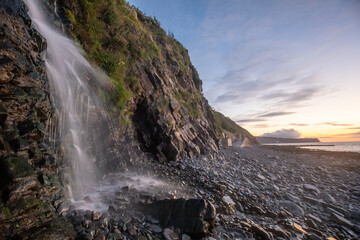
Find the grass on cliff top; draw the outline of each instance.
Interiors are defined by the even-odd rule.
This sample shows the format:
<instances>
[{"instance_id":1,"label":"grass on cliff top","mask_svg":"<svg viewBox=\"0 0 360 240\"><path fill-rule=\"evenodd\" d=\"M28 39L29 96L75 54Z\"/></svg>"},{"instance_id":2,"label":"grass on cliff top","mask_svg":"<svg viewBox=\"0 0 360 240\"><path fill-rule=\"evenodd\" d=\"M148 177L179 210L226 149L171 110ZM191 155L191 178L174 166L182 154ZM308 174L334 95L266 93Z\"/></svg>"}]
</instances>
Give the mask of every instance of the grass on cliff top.
<instances>
[{"instance_id":1,"label":"grass on cliff top","mask_svg":"<svg viewBox=\"0 0 360 240\"><path fill-rule=\"evenodd\" d=\"M124 0L110 0L106 1L98 0L76 0L70 2L71 7L66 9L66 13L73 26L72 33L73 37L82 45L88 56L88 58L104 69L115 83L117 87L113 93L105 93L99 90L99 94L105 102L110 102L115 104L114 111L119 112L119 115L125 115L126 108L126 104L130 98L141 93L143 89L137 76L136 67L138 63L146 63L153 64L154 60L168 64L173 64L177 65L182 73L188 75L201 82L197 72L191 63L187 50L174 38L172 34L168 35L161 27L159 21L155 18L149 17L143 14L139 9L132 7ZM193 106L186 101L184 106L193 116L197 115Z\"/></svg>"},{"instance_id":2,"label":"grass on cliff top","mask_svg":"<svg viewBox=\"0 0 360 240\"><path fill-rule=\"evenodd\" d=\"M255 137L250 134L247 130L241 127L232 120L219 112L212 110L213 114L215 118L215 123L216 133L219 138L222 138L223 136L223 131L225 130L233 134L243 134L253 142L257 142L256 141Z\"/></svg>"}]
</instances>

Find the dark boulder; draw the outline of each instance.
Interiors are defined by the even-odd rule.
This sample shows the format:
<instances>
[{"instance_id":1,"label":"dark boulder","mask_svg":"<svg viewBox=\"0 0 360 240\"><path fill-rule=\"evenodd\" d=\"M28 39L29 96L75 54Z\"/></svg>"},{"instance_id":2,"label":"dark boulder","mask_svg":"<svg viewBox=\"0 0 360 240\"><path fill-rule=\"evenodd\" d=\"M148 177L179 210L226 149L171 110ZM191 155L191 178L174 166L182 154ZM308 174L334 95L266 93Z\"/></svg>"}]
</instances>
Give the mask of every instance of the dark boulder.
<instances>
[{"instance_id":1,"label":"dark boulder","mask_svg":"<svg viewBox=\"0 0 360 240\"><path fill-rule=\"evenodd\" d=\"M194 238L202 237L208 234L214 226L216 214L216 209L209 201L201 199L191 199L187 200L182 198L180 199L168 199L159 201L149 206L146 206L146 210L149 211L152 216L160 221L160 225L165 228L169 228L171 227L180 229L181 233L187 234Z\"/></svg>"}]
</instances>

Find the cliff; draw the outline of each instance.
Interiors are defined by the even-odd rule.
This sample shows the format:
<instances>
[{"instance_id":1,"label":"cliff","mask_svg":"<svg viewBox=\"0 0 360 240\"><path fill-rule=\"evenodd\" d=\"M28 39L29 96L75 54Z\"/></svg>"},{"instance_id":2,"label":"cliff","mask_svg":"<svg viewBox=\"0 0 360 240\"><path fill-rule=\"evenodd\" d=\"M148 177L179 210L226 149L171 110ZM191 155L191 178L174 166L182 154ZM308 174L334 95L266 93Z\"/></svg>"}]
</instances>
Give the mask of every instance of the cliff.
<instances>
[{"instance_id":1,"label":"cliff","mask_svg":"<svg viewBox=\"0 0 360 240\"><path fill-rule=\"evenodd\" d=\"M257 141L255 137L251 135L248 131L237 124L229 118L225 116L219 112L213 110L213 114L215 119L215 122L216 132L219 138L221 138L225 137L230 138L234 141L245 141L247 138L248 145L252 145L257 144Z\"/></svg>"},{"instance_id":2,"label":"cliff","mask_svg":"<svg viewBox=\"0 0 360 240\"><path fill-rule=\"evenodd\" d=\"M223 136L224 131L251 137L249 133L222 115L213 112L202 93L202 83L195 68L191 63L186 49L175 39L164 32L157 20L143 15L139 10L129 6L125 1L52 1L43 0L53 23L60 29L64 25L69 34L81 44L89 59L104 69L116 85L116 89L108 93L99 88L94 91L108 106L107 113L100 111L94 118L111 118L117 120L117 126L107 125L106 119L94 129L88 130L110 136L102 139L106 154L97 160L96 167L114 170L128 167L128 163L134 164L134 159L144 157L137 147L162 161L196 157L202 154L213 156L218 152L218 139ZM69 204L64 189L68 181L64 169L67 165L59 139L50 139L51 132L55 132L58 119L54 106L49 81L41 55L47 47L46 41L33 27L24 5L21 0L5 0L0 2L0 174L0 238L5 236L14 239L57 239L71 239L76 235L72 225L64 218L58 217L64 212L68 211ZM59 12L54 12L55 5Z\"/></svg>"},{"instance_id":3,"label":"cliff","mask_svg":"<svg viewBox=\"0 0 360 240\"><path fill-rule=\"evenodd\" d=\"M46 47L45 39L31 26L31 21L20 1L1 1L0 6L0 233L0 240L11 236L11 239L29 239L35 235L40 239L50 238L55 239L65 239L64 237L76 236L71 224L65 220L58 218L55 210L64 199L63 188L59 180L59 170L55 158L55 154L49 146L46 136L48 121L57 121L50 100L49 86L44 63L39 55Z\"/></svg>"},{"instance_id":4,"label":"cliff","mask_svg":"<svg viewBox=\"0 0 360 240\"><path fill-rule=\"evenodd\" d=\"M112 107L113 116L117 116L120 120L121 125L131 130L135 138L140 144L143 151L153 153L159 160L177 160L183 158L199 156L203 154L214 155L218 150L218 137L222 137L223 127L216 122L214 115L207 101L202 94L202 83L195 68L191 62L187 51L172 35L165 32L156 19L144 15L140 10L130 6L124 1L98 1L77 0L73 1L61 1L59 8L63 14L61 20L67 27L68 32L82 45L89 58L104 69L117 85L117 91L108 95L99 90L99 94L103 96L104 101L109 102ZM244 132L238 128L231 127L228 131L237 134ZM247 131L246 136L251 136Z\"/></svg>"}]
</instances>

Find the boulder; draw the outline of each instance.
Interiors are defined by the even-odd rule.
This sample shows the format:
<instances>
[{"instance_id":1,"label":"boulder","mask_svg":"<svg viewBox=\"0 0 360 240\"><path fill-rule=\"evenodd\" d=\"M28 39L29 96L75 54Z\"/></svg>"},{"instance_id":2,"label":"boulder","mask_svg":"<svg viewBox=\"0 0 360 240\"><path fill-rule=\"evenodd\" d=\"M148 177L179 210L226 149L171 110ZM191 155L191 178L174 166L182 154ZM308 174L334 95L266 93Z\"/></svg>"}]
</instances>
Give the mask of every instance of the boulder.
<instances>
[{"instance_id":1,"label":"boulder","mask_svg":"<svg viewBox=\"0 0 360 240\"><path fill-rule=\"evenodd\" d=\"M206 236L211 230L214 226L216 214L216 209L209 201L201 199L191 199L187 200L182 198L180 199L169 199L158 201L150 205L146 205L144 211L148 211L149 214L160 221L160 225L165 228L171 228L171 227L180 229L182 234L186 234L192 237L199 237Z\"/></svg>"}]
</instances>

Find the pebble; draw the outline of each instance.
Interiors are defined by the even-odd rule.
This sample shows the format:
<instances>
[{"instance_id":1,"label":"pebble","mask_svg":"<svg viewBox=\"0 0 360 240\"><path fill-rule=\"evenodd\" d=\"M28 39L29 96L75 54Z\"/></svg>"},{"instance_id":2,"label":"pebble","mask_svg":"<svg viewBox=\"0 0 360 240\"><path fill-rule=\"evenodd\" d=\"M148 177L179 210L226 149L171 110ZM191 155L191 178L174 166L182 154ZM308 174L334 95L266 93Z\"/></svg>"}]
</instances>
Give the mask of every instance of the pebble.
<instances>
[{"instance_id":1,"label":"pebble","mask_svg":"<svg viewBox=\"0 0 360 240\"><path fill-rule=\"evenodd\" d=\"M150 227L151 228L153 232L157 233L161 233L163 231L162 228L157 225L153 224L151 224Z\"/></svg>"},{"instance_id":2,"label":"pebble","mask_svg":"<svg viewBox=\"0 0 360 240\"><path fill-rule=\"evenodd\" d=\"M170 228L166 228L166 230L165 228L163 234L166 240L179 240L179 236L171 229Z\"/></svg>"},{"instance_id":3,"label":"pebble","mask_svg":"<svg viewBox=\"0 0 360 240\"><path fill-rule=\"evenodd\" d=\"M303 186L304 190L308 191L312 191L317 193L318 194L320 193L319 189L313 185L309 184L304 184Z\"/></svg>"}]
</instances>

